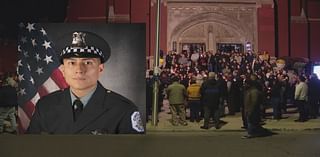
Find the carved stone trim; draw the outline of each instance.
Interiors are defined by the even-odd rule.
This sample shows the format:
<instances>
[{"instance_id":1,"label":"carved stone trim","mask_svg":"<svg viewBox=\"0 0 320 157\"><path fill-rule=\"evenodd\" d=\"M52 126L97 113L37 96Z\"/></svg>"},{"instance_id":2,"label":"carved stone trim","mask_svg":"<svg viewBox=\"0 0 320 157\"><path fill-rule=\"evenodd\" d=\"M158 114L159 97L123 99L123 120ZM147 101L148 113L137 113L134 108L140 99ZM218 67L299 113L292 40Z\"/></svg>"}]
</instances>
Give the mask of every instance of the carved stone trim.
<instances>
[{"instance_id":1,"label":"carved stone trim","mask_svg":"<svg viewBox=\"0 0 320 157\"><path fill-rule=\"evenodd\" d=\"M167 49L172 50L173 43L176 43L178 49L181 42L197 41L200 42L206 41L206 48L213 49L215 48L214 44L221 41L234 41L246 43L247 42L252 42L254 52L258 50L258 46L257 9L265 4L274 5L273 0L167 0L168 5L167 7L168 11L167 34ZM201 25L206 26L207 35L202 35L196 30ZM214 25L213 31L209 31L208 24ZM225 31L226 36L220 35ZM234 36L227 35L233 32Z\"/></svg>"},{"instance_id":2,"label":"carved stone trim","mask_svg":"<svg viewBox=\"0 0 320 157\"><path fill-rule=\"evenodd\" d=\"M240 20L234 18L227 15L215 13L210 12L212 13L203 13L195 15L187 19L180 23L173 29L171 34L167 36L169 37L168 42L168 49L171 50L172 42L178 42L178 44L183 41L185 42L189 40L189 41L193 41L188 39L187 38L183 39L182 38L183 33L189 30L198 25L208 23L212 23L220 25L226 28L227 29L232 30L232 32L236 32L234 35L238 37L237 41L243 43L247 41L254 43L256 42L256 33L255 29L254 29L247 27L246 23L244 23ZM202 38L198 37L200 38L195 38L192 40L198 40L199 42L203 42L208 44L209 43L203 41L207 40ZM225 39L225 41L228 41L228 38L225 37L220 39ZM234 41L233 39L229 39L230 42ZM252 18L251 24L254 20Z\"/></svg>"}]
</instances>

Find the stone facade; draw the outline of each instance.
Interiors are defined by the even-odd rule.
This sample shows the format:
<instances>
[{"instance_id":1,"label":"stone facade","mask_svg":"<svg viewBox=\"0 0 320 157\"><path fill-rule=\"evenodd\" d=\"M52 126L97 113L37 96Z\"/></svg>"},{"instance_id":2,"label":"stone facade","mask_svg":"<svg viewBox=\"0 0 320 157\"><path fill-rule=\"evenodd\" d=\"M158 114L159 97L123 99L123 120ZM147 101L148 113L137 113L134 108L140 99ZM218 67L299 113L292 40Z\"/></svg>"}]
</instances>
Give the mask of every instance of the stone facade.
<instances>
[{"instance_id":1,"label":"stone facade","mask_svg":"<svg viewBox=\"0 0 320 157\"><path fill-rule=\"evenodd\" d=\"M245 45L246 42L251 42L255 51L258 49L257 18L257 10L263 3L272 3L272 0L266 0L264 1L258 0L205 0L207 1L200 0L167 0L168 17L167 36L168 38L167 49L172 51L175 46L177 52L180 52L182 48L182 43L204 43L207 51L216 52L216 43L239 43Z\"/></svg>"}]
</instances>

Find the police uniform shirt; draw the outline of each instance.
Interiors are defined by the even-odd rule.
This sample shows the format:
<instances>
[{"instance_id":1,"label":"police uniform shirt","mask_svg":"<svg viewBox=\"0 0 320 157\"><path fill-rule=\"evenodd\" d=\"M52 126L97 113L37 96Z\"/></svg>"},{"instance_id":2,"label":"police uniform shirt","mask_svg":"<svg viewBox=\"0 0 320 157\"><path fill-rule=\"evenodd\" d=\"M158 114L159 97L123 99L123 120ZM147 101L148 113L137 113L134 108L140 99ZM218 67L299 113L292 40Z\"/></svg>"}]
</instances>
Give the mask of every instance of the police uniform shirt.
<instances>
[{"instance_id":1,"label":"police uniform shirt","mask_svg":"<svg viewBox=\"0 0 320 157\"><path fill-rule=\"evenodd\" d=\"M88 102L92 96L96 89L96 86L95 88L85 95L84 97L80 98L81 103L82 101L83 107L84 108L85 108ZM71 105L73 105L73 103L76 99L80 99L76 97L78 96L75 96L71 90L70 89L71 103L72 101Z\"/></svg>"},{"instance_id":2,"label":"police uniform shirt","mask_svg":"<svg viewBox=\"0 0 320 157\"><path fill-rule=\"evenodd\" d=\"M33 134L42 134L40 133L49 134L129 134L144 133L144 128L142 124L141 117L136 106L129 100L118 94L106 89L98 82L97 88L96 88L77 121L73 122L73 114L70 90L69 88L64 90L55 92L41 98L38 102L27 132Z\"/></svg>"}]
</instances>

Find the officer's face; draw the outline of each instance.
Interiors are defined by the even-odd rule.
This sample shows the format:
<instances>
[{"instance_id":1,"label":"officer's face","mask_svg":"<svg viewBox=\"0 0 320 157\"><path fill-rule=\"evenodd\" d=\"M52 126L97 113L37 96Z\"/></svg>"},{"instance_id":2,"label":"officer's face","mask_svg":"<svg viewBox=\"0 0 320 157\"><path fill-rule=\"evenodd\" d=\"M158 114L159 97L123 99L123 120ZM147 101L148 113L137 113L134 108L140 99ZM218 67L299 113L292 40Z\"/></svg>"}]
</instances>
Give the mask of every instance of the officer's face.
<instances>
[{"instance_id":1,"label":"officer's face","mask_svg":"<svg viewBox=\"0 0 320 157\"><path fill-rule=\"evenodd\" d=\"M99 58L65 58L67 59L63 59L63 64L61 68L66 81L70 86L71 89L77 96L81 97L85 95L90 91L97 85L97 81L102 73L104 68L104 67L103 63L102 65Z\"/></svg>"}]
</instances>

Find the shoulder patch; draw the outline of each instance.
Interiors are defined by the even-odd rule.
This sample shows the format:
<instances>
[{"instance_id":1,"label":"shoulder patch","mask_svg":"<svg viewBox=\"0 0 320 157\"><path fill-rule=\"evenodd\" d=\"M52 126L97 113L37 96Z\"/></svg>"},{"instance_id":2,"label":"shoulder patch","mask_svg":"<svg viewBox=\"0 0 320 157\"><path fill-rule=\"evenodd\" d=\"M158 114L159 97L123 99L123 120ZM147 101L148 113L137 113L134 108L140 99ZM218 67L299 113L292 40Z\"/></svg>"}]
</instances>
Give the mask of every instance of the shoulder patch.
<instances>
[{"instance_id":1,"label":"shoulder patch","mask_svg":"<svg viewBox=\"0 0 320 157\"><path fill-rule=\"evenodd\" d=\"M131 118L132 128L138 132L144 132L144 127L143 127L141 118L140 113L136 111L137 112L134 112L131 116Z\"/></svg>"}]
</instances>

